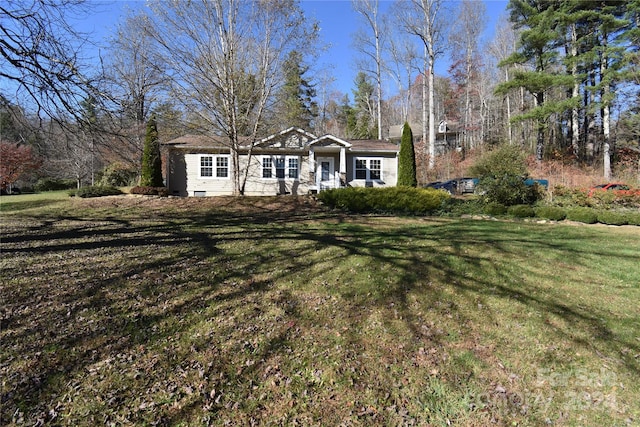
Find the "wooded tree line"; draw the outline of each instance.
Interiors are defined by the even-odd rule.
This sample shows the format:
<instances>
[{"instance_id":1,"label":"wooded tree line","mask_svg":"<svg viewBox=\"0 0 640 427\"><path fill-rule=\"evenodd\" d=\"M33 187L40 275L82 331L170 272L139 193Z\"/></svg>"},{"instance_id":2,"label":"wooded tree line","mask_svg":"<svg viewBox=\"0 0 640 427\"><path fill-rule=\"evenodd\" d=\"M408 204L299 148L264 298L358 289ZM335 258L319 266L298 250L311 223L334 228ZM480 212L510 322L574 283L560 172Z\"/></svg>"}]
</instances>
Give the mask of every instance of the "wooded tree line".
<instances>
[{"instance_id":1,"label":"wooded tree line","mask_svg":"<svg viewBox=\"0 0 640 427\"><path fill-rule=\"evenodd\" d=\"M97 58L86 53L93 43L89 35L75 30L73 23L90 13L94 3L77 0L36 0L0 5L0 76L8 83L2 86L2 142L31 146L43 160L41 175L75 179L79 184L96 182L95 173L104 170L140 171L146 123L154 112L161 142L190 132L226 136L236 165L239 145L253 145L263 136L287 126L300 126L319 134L330 133L347 138L387 138L389 127L407 122L418 128L426 163L418 166L431 171L442 148L437 149L437 125L445 120L456 135L452 148L463 152L502 143L518 144L541 159L558 158L584 164L602 164L604 177L609 178L619 149L640 150L639 39L640 1L558 1L512 0L491 41L483 38L487 17L484 3L476 1L407 0L381 6L377 0L352 0L353 8L361 19L354 23L353 43L358 71L350 95L333 90L333 71L316 67L314 52L320 47L320 25L304 15L299 3L293 0L225 0L178 2L150 1L149 7L127 14ZM237 193L242 194L245 178L234 167ZM447 63L446 72L435 73Z\"/></svg>"}]
</instances>

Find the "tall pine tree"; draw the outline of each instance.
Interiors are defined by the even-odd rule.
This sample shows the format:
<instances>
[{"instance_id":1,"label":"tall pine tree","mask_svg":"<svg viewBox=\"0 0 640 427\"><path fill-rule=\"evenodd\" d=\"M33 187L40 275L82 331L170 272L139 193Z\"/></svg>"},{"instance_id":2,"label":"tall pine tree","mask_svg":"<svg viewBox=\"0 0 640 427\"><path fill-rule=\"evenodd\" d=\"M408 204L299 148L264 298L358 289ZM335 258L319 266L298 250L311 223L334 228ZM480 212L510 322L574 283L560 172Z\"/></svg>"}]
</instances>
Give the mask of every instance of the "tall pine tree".
<instances>
[{"instance_id":1,"label":"tall pine tree","mask_svg":"<svg viewBox=\"0 0 640 427\"><path fill-rule=\"evenodd\" d=\"M610 164L611 129L612 115L610 110L616 99L616 86L627 77L634 68L632 64L633 52L637 51L633 39L638 22L638 13L633 12L634 6L640 3L636 0L629 2L606 0L595 2L584 0L550 1L542 0L511 0L509 4L510 18L516 28L521 29L518 51L502 62L502 65L518 64L524 67L513 73L511 80L498 86L497 93L506 94L510 89L525 88L532 96L534 105L519 116L516 120L532 120L537 125L536 154L540 161L549 142L558 144L556 148L564 149L571 147L575 155L592 161L595 155L602 154L605 178L609 178L611 171Z\"/></svg>"},{"instance_id":2,"label":"tall pine tree","mask_svg":"<svg viewBox=\"0 0 640 427\"><path fill-rule=\"evenodd\" d=\"M144 148L143 150L142 169L140 185L142 186L155 187L163 187L161 154L155 115L152 115L147 124Z\"/></svg>"},{"instance_id":3,"label":"tall pine tree","mask_svg":"<svg viewBox=\"0 0 640 427\"><path fill-rule=\"evenodd\" d=\"M356 89L352 91L354 98L354 106L353 111L355 114L355 122L348 127L347 131L350 137L358 139L367 139L374 138L378 133L377 128L375 111L374 106L374 95L375 87L365 72L359 72L356 77L355 81Z\"/></svg>"},{"instance_id":4,"label":"tall pine tree","mask_svg":"<svg viewBox=\"0 0 640 427\"><path fill-rule=\"evenodd\" d=\"M285 80L280 97L280 108L283 113L280 119L284 121L288 126L295 126L306 130L310 130L317 115L317 104L314 100L316 93L314 86L304 76L309 69L303 65L302 53L292 50L283 65L283 71Z\"/></svg>"},{"instance_id":5,"label":"tall pine tree","mask_svg":"<svg viewBox=\"0 0 640 427\"><path fill-rule=\"evenodd\" d=\"M505 60L501 62L500 66L517 64L528 65L528 69L522 68L515 72L512 80L501 84L497 87L497 93L505 94L510 90L516 88L524 88L533 96L535 104L534 108L518 116L517 120L534 120L536 124L536 157L539 162L543 158L545 143L545 132L547 128L549 116L558 111L558 105L546 97L547 92L553 87L569 87L571 83L571 76L556 72L559 59L559 43L561 39L556 27L555 2L523 0L511 0L508 6L511 21L517 29L520 29L520 49Z\"/></svg>"}]
</instances>

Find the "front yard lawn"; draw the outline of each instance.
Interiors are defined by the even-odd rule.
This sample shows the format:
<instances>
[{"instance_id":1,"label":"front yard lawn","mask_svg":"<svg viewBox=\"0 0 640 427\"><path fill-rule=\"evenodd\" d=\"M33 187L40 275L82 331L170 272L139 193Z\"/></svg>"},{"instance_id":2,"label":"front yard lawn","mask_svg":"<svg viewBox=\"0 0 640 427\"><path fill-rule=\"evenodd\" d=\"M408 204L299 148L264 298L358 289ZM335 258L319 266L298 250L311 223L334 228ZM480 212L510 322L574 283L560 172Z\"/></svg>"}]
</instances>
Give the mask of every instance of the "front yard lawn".
<instances>
[{"instance_id":1,"label":"front yard lawn","mask_svg":"<svg viewBox=\"0 0 640 427\"><path fill-rule=\"evenodd\" d=\"M118 196L95 199L70 199L3 207L1 216L0 351L1 402L0 425L381 425L638 425L640 421L640 306L640 228L393 216L351 216L324 210L309 199L292 197L192 199Z\"/></svg>"}]
</instances>

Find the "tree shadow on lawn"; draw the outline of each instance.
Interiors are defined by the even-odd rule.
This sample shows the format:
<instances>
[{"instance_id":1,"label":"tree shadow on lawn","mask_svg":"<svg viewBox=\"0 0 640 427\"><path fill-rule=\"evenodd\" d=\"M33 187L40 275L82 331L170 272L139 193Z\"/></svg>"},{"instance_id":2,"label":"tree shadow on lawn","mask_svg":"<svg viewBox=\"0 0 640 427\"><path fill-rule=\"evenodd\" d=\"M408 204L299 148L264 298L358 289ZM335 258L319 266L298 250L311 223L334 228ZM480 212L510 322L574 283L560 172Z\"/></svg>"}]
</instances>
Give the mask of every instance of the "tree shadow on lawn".
<instances>
[{"instance_id":1,"label":"tree shadow on lawn","mask_svg":"<svg viewBox=\"0 0 640 427\"><path fill-rule=\"evenodd\" d=\"M82 376L91 366L120 354L130 354L187 333L192 324L213 308L224 306L230 313L290 282L300 283L299 277L320 271L337 281L318 288L317 292L338 295L353 312L344 314L355 322L346 333L351 346L360 347L368 306L388 310L391 304L417 340L425 340L423 319L412 304L411 294L428 292L432 307L442 314L453 312L461 326L469 320L464 310L445 304L451 297L447 290L430 282L450 284L473 307L482 298L500 298L542 313L552 313L582 332L575 335L568 329L548 327L559 340L575 341L581 346L620 358L626 369L638 374L638 364L632 355L640 352L638 344L617 338L588 307L569 306L555 294L545 295L527 285L541 271L523 262L517 271L505 271L499 257L526 258L527 251L552 251L585 264L572 242L548 241L542 229L523 231L495 227L491 223L429 220L430 226L415 225L386 228L360 224L360 218L328 213L300 214L263 209L256 213L202 212L100 220L69 216L50 222L33 223L24 234L19 227L2 238L4 280L13 287L3 286L2 339L2 370L11 385L2 391L1 424L9 424L16 410L22 411L28 419L51 418L50 409L66 386L56 379ZM244 368L236 380L252 378L273 357L280 354L285 345L296 345L286 322L312 322L296 310L285 310L278 331L261 347L255 364ZM355 266L344 263L345 259L358 259L362 268L384 276L385 282L374 277L367 283L349 270ZM187 416L205 397L163 416L167 424ZM293 307L307 304L294 289L284 294ZM429 335L432 345L445 346L443 335ZM208 370L227 370L224 358ZM486 312L492 322L500 323L500 313ZM602 252L604 258L621 255ZM483 257L481 247L493 257ZM632 354L622 355L622 349L630 349ZM549 279L558 273L548 269ZM315 277L307 277L308 283L314 283Z\"/></svg>"}]
</instances>

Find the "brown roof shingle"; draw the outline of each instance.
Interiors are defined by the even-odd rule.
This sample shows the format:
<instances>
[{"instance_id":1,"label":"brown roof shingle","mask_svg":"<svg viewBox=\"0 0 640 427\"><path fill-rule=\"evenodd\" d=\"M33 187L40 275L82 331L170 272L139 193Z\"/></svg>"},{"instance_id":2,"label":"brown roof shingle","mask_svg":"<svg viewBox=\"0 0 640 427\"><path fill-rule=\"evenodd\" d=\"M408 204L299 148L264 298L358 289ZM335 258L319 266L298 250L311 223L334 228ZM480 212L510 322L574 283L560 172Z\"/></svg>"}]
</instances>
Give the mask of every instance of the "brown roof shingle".
<instances>
[{"instance_id":1,"label":"brown roof shingle","mask_svg":"<svg viewBox=\"0 0 640 427\"><path fill-rule=\"evenodd\" d=\"M348 140L348 142L352 144L350 151L368 151L366 152L375 151L384 151L388 152L399 151L399 145L395 143L389 141L368 139L369 140L359 139L354 140Z\"/></svg>"}]
</instances>

